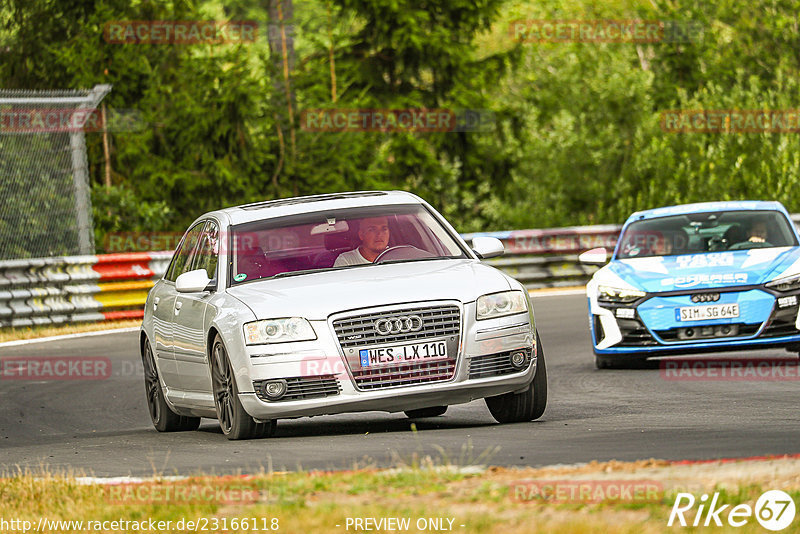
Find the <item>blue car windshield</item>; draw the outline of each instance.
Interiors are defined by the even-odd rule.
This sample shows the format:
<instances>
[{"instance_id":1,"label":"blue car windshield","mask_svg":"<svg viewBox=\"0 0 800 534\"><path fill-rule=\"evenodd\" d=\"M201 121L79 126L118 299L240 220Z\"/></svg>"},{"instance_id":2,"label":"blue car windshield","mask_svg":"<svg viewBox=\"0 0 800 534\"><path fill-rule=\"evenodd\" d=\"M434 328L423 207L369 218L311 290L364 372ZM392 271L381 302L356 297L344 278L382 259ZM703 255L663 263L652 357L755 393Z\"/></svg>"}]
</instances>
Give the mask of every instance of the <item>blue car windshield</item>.
<instances>
[{"instance_id":1,"label":"blue car windshield","mask_svg":"<svg viewBox=\"0 0 800 534\"><path fill-rule=\"evenodd\" d=\"M620 239L616 259L677 255L776 247L797 246L796 235L785 215L779 211L769 210L735 210L684 214L636 221L628 225Z\"/></svg>"}]
</instances>

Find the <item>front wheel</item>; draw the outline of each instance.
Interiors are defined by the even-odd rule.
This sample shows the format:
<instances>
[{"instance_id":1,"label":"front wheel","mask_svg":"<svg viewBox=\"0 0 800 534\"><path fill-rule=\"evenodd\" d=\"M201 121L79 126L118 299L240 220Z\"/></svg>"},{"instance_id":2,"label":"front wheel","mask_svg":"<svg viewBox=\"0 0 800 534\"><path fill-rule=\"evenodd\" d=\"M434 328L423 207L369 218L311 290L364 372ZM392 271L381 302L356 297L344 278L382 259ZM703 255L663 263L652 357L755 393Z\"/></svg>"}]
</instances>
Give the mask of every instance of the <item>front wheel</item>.
<instances>
[{"instance_id":1,"label":"front wheel","mask_svg":"<svg viewBox=\"0 0 800 534\"><path fill-rule=\"evenodd\" d=\"M536 336L537 366L536 373L532 382L522 393L513 392L485 399L486 404L493 417L500 423L510 423L530 421L540 418L545 410L547 402L547 379L545 357L540 338L537 331Z\"/></svg>"},{"instance_id":2,"label":"front wheel","mask_svg":"<svg viewBox=\"0 0 800 534\"><path fill-rule=\"evenodd\" d=\"M146 398L152 423L159 432L168 432L196 430L201 422L199 417L182 416L173 412L166 402L149 340L145 339L142 352Z\"/></svg>"},{"instance_id":3,"label":"front wheel","mask_svg":"<svg viewBox=\"0 0 800 534\"><path fill-rule=\"evenodd\" d=\"M217 335L212 346L211 368L212 386L217 417L223 433L230 440L250 439L267 437L274 431L275 425L274 420L261 423L255 421L244 409L239 399L239 393L229 360L221 337Z\"/></svg>"}]
</instances>

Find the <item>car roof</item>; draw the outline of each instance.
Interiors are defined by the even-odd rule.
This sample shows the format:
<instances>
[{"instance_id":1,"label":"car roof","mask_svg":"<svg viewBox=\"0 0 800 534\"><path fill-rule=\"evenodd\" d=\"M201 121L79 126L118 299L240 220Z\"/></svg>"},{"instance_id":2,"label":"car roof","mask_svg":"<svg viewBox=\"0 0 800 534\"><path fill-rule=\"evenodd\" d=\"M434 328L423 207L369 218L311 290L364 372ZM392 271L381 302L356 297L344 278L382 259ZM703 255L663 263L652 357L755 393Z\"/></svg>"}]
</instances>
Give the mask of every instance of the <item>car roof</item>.
<instances>
[{"instance_id":1,"label":"car roof","mask_svg":"<svg viewBox=\"0 0 800 534\"><path fill-rule=\"evenodd\" d=\"M423 202L419 197L411 193L403 191L356 191L269 200L227 208L205 214L203 217L216 216L220 218L224 217L234 225L260 220L320 211L381 205L414 204L419 204Z\"/></svg>"},{"instance_id":2,"label":"car roof","mask_svg":"<svg viewBox=\"0 0 800 534\"><path fill-rule=\"evenodd\" d=\"M780 211L788 216L788 213L785 208L780 202L772 201L719 201L717 202L708 202L678 205L639 211L632 214L625 223L627 224L635 220L642 220L689 213L697 213L732 210L769 210Z\"/></svg>"}]
</instances>

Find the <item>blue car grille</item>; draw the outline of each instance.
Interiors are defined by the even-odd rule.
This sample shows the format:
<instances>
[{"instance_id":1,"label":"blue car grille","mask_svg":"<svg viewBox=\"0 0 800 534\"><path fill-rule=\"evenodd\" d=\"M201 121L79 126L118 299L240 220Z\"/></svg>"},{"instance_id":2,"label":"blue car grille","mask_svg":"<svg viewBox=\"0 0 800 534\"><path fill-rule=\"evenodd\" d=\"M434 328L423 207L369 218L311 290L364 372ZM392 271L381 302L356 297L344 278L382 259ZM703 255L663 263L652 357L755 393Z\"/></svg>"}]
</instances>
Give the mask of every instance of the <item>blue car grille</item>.
<instances>
[{"instance_id":1,"label":"blue car grille","mask_svg":"<svg viewBox=\"0 0 800 534\"><path fill-rule=\"evenodd\" d=\"M723 340L729 337L749 337L755 335L761 326L760 324L736 324L724 325L730 328L732 333L728 335L721 334L713 327L692 326L663 330L659 330L655 332L663 341L668 342L703 340L703 341L716 339ZM678 331L690 329L696 332L695 336L689 339L681 339Z\"/></svg>"}]
</instances>

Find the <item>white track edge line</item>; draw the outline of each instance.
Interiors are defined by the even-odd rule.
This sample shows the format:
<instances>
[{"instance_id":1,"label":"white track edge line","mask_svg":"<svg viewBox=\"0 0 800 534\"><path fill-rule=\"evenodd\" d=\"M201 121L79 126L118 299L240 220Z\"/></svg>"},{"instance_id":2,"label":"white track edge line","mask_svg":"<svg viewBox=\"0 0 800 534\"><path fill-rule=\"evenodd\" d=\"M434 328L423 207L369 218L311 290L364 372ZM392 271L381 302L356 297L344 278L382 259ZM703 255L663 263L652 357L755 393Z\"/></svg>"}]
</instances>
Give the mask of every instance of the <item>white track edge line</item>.
<instances>
[{"instance_id":1,"label":"white track edge line","mask_svg":"<svg viewBox=\"0 0 800 534\"><path fill-rule=\"evenodd\" d=\"M24 345L43 342L55 341L72 339L84 337L91 337L101 335L139 331L141 327L128 327L122 328L69 334L39 338L20 340L11 341L0 343L0 348L5 347L19 346Z\"/></svg>"}]
</instances>

